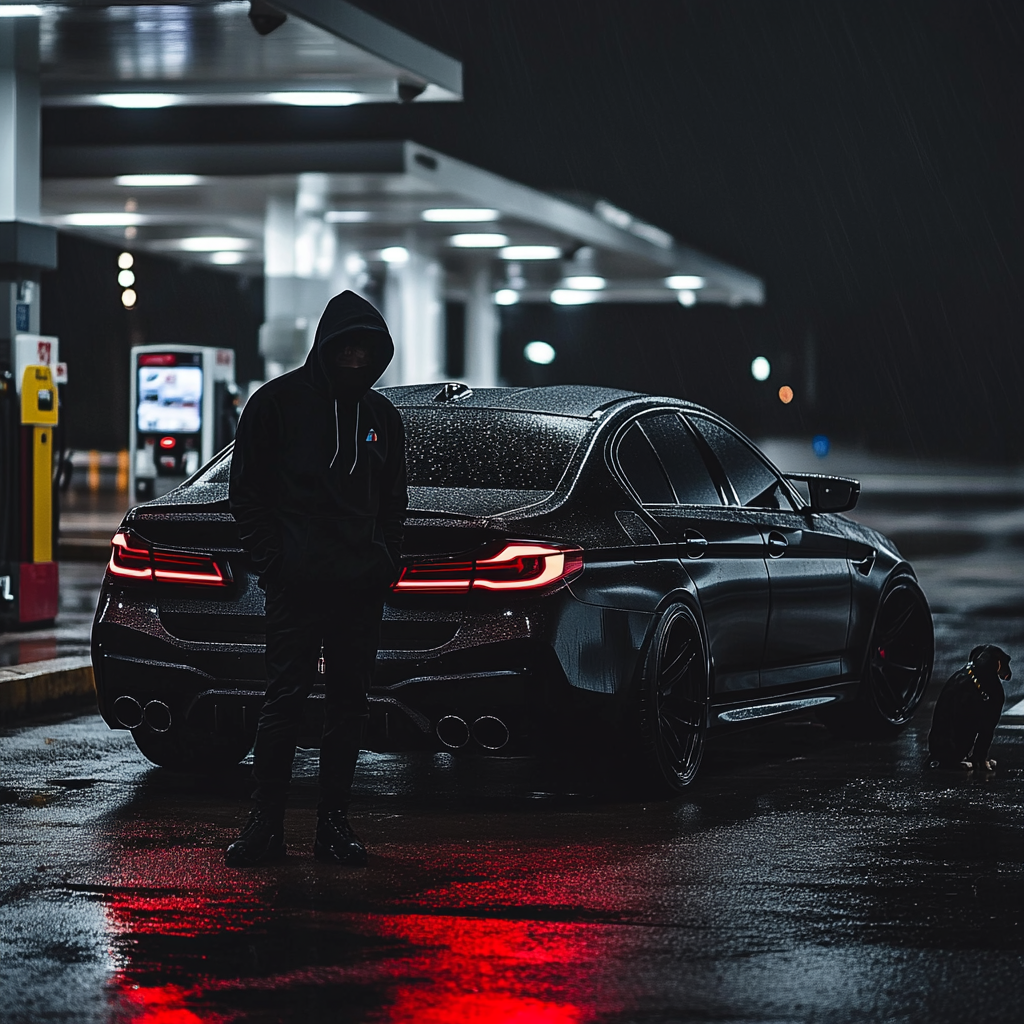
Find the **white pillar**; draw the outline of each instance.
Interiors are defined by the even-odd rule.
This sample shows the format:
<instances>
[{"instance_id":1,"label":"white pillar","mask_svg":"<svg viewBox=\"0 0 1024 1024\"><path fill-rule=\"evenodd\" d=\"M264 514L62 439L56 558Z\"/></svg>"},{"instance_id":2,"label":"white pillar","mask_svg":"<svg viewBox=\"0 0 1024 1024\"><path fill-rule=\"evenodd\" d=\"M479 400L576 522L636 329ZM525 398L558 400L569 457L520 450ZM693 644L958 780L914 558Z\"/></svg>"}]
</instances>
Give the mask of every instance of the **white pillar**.
<instances>
[{"instance_id":1,"label":"white pillar","mask_svg":"<svg viewBox=\"0 0 1024 1024\"><path fill-rule=\"evenodd\" d=\"M500 323L497 308L493 300L490 261L477 265L471 273L465 320L465 379L472 388L498 387L499 377L499 335Z\"/></svg>"},{"instance_id":2,"label":"white pillar","mask_svg":"<svg viewBox=\"0 0 1024 1024\"><path fill-rule=\"evenodd\" d=\"M0 17L0 370L13 363L13 342L18 333L38 334L40 327L40 275L43 270L56 268L56 229L40 224L40 99L39 76L39 16Z\"/></svg>"},{"instance_id":3,"label":"white pillar","mask_svg":"<svg viewBox=\"0 0 1024 1024\"><path fill-rule=\"evenodd\" d=\"M409 257L403 262L389 262L385 290L384 314L396 347L395 358L380 382L383 386L405 384L428 383L444 380L444 336L443 269L437 260L417 249L410 243L405 246Z\"/></svg>"},{"instance_id":4,"label":"white pillar","mask_svg":"<svg viewBox=\"0 0 1024 1024\"><path fill-rule=\"evenodd\" d=\"M39 17L0 18L0 221L40 222L40 102L39 79Z\"/></svg>"},{"instance_id":5,"label":"white pillar","mask_svg":"<svg viewBox=\"0 0 1024 1024\"><path fill-rule=\"evenodd\" d=\"M264 358L266 377L270 379L298 366L304 361L313 341L319 319L330 297L336 250L333 229L324 222L323 215L327 200L327 181L323 174L300 175L298 191L294 196L272 196L267 203L264 234L265 286L265 321L260 330L260 351Z\"/></svg>"}]
</instances>

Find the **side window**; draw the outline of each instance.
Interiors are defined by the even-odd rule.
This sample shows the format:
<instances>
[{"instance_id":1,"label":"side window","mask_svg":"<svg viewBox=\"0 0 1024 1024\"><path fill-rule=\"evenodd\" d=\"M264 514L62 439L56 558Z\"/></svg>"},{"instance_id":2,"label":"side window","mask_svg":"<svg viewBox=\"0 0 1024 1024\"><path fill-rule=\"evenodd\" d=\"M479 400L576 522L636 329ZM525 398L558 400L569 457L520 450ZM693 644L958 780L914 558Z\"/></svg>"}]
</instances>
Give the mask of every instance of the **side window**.
<instances>
[{"instance_id":1,"label":"side window","mask_svg":"<svg viewBox=\"0 0 1024 1024\"><path fill-rule=\"evenodd\" d=\"M777 476L754 450L740 438L717 423L701 416L692 415L690 420L708 443L719 460L736 493L740 505L747 507L793 510L793 506Z\"/></svg>"},{"instance_id":2,"label":"side window","mask_svg":"<svg viewBox=\"0 0 1024 1024\"><path fill-rule=\"evenodd\" d=\"M620 470L639 499L644 504L675 504L675 498L661 465L650 443L635 422L621 438L615 453L616 460Z\"/></svg>"},{"instance_id":3,"label":"side window","mask_svg":"<svg viewBox=\"0 0 1024 1024\"><path fill-rule=\"evenodd\" d=\"M663 412L643 417L640 422L667 473L678 503L688 505L721 505L721 499L702 456L691 434L676 412Z\"/></svg>"}]
</instances>

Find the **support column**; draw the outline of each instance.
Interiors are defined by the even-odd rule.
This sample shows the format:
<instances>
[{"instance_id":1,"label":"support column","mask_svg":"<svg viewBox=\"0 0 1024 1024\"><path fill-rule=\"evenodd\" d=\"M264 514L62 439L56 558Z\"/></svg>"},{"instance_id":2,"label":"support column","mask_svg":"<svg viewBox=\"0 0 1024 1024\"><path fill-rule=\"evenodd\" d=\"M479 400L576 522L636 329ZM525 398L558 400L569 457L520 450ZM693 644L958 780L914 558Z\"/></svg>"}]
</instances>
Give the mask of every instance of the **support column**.
<instances>
[{"instance_id":1,"label":"support column","mask_svg":"<svg viewBox=\"0 0 1024 1024\"><path fill-rule=\"evenodd\" d=\"M500 322L497 308L493 299L490 261L479 263L472 272L466 308L465 327L465 375L467 383L473 388L497 387L499 379L499 342Z\"/></svg>"},{"instance_id":2,"label":"support column","mask_svg":"<svg viewBox=\"0 0 1024 1024\"><path fill-rule=\"evenodd\" d=\"M0 628L14 621L22 625L52 619L56 613L58 588L57 565L52 559L53 510L38 498L51 496L46 484L52 480L52 426L56 421L57 400L47 371L39 371L47 386L37 389L38 407L47 406L48 425L42 443L29 448L26 439L33 418L26 418L18 394L22 381L16 380L17 346L41 352L36 340L40 326L40 272L56 267L56 231L40 223L39 17L0 18Z\"/></svg>"},{"instance_id":3,"label":"support column","mask_svg":"<svg viewBox=\"0 0 1024 1024\"><path fill-rule=\"evenodd\" d=\"M265 321L260 330L260 351L264 358L266 378L270 379L301 365L312 345L319 319L332 294L331 283L335 260L334 231L322 219L327 199L326 175L310 174L301 176L296 196L275 196L268 199L264 235L265 287Z\"/></svg>"},{"instance_id":4,"label":"support column","mask_svg":"<svg viewBox=\"0 0 1024 1024\"><path fill-rule=\"evenodd\" d=\"M384 386L404 384L430 383L444 379L444 336L443 269L438 261L415 247L415 241L410 239L406 247L407 257L403 262L393 262L388 265L385 293L384 314L395 343L395 357L380 383Z\"/></svg>"}]
</instances>

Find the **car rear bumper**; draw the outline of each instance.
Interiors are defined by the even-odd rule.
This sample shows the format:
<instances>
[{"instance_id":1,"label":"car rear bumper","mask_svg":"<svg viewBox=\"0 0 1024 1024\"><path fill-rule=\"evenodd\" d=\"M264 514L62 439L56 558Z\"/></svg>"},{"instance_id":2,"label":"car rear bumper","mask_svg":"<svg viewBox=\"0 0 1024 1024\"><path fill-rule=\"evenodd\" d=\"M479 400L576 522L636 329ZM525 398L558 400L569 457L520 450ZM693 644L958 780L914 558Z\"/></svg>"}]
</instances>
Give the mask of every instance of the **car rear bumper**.
<instances>
[{"instance_id":1,"label":"car rear bumper","mask_svg":"<svg viewBox=\"0 0 1024 1024\"><path fill-rule=\"evenodd\" d=\"M545 612L535 604L479 615L429 617L393 608L386 610L384 637L403 633L403 649L380 650L369 698L371 718L363 746L373 750L460 750L508 754L543 747L554 723L576 696L546 635ZM205 734L255 734L266 685L262 642L235 643L193 639L199 629L180 627L185 618L180 612L156 606L146 591L110 590L102 597L93 631L93 658L100 713L112 728L151 728L150 721ZM316 684L308 701L301 742L314 745L318 742L324 697L323 685ZM413 642L442 640L439 647L418 650L409 644ZM403 632L395 623L413 624Z\"/></svg>"}]
</instances>

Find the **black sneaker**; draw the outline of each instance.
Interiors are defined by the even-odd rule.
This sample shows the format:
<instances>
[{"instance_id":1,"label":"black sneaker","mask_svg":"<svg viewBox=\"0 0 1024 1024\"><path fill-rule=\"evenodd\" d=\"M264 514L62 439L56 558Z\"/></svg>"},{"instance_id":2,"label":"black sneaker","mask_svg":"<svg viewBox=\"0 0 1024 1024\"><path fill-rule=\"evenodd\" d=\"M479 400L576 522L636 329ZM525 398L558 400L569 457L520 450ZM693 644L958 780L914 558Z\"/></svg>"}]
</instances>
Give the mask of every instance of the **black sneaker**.
<instances>
[{"instance_id":1,"label":"black sneaker","mask_svg":"<svg viewBox=\"0 0 1024 1024\"><path fill-rule=\"evenodd\" d=\"M225 856L225 864L230 867L247 867L281 861L286 857L286 848L283 835L283 818L259 809L255 809L250 812L248 821L238 838L228 847Z\"/></svg>"},{"instance_id":2,"label":"black sneaker","mask_svg":"<svg viewBox=\"0 0 1024 1024\"><path fill-rule=\"evenodd\" d=\"M314 849L314 859L347 866L361 867L367 865L367 854L364 846L349 824L344 811L333 811L320 815L318 819Z\"/></svg>"}]
</instances>

